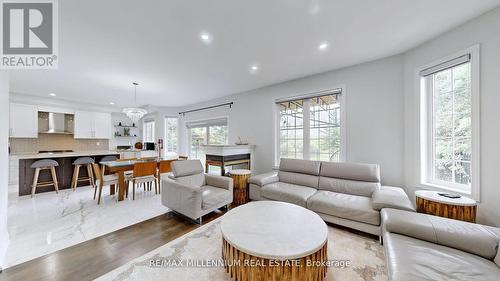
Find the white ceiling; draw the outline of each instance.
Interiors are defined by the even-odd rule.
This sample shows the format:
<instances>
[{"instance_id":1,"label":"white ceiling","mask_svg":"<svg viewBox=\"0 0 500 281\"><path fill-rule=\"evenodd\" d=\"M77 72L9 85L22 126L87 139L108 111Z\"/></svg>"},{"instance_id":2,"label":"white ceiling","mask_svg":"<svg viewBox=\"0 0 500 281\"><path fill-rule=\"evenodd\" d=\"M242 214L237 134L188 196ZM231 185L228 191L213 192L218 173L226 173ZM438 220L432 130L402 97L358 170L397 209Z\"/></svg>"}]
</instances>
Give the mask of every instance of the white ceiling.
<instances>
[{"instance_id":1,"label":"white ceiling","mask_svg":"<svg viewBox=\"0 0 500 281\"><path fill-rule=\"evenodd\" d=\"M52 92L57 93L57 98L106 105L113 101L117 107L134 105L132 81L140 82L138 90L139 105L181 106L252 89L400 53L420 44L499 5L500 0L285 0L211 0L170 0L166 1L150 0L61 0L59 4L59 66L58 70L13 71L11 75L11 92L45 96ZM206 44L199 39L202 31L211 34L212 43ZM322 52L317 47L324 42L329 42L328 48ZM255 63L260 69L252 74L249 70Z\"/></svg>"}]
</instances>

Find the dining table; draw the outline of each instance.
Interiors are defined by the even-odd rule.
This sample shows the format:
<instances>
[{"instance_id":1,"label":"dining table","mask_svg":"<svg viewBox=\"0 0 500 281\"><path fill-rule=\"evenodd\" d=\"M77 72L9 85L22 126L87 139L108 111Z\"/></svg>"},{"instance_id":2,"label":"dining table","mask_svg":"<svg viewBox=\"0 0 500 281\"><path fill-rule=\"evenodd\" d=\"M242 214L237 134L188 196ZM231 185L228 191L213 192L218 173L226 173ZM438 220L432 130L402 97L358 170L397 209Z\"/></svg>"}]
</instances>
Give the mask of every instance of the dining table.
<instances>
[{"instance_id":1,"label":"dining table","mask_svg":"<svg viewBox=\"0 0 500 281\"><path fill-rule=\"evenodd\" d=\"M169 161L171 162L184 159L180 158L166 158L152 157L150 158L124 159L120 159L112 161L103 161L99 162L106 167L106 171L112 174L116 174L118 177L118 201L123 201L125 197L126 187L127 189L125 178L125 173L129 171L133 171L135 163L148 162L156 162L159 170L160 166L160 163L164 161ZM112 189L110 193L114 193Z\"/></svg>"}]
</instances>

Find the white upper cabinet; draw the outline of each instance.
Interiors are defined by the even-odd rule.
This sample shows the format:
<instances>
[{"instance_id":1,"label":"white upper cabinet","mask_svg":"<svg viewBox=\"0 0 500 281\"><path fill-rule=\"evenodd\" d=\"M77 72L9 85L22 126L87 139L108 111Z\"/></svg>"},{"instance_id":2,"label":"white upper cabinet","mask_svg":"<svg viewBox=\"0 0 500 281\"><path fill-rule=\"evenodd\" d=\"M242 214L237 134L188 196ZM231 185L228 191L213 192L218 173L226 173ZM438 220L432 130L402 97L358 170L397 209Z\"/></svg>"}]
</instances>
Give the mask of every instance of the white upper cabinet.
<instances>
[{"instance_id":1,"label":"white upper cabinet","mask_svg":"<svg viewBox=\"0 0 500 281\"><path fill-rule=\"evenodd\" d=\"M111 136L111 114L107 113L95 113L94 126L94 138L103 139L109 139Z\"/></svg>"},{"instance_id":2,"label":"white upper cabinet","mask_svg":"<svg viewBox=\"0 0 500 281\"><path fill-rule=\"evenodd\" d=\"M10 103L10 121L9 136L15 138L38 138L38 111L35 105L22 104Z\"/></svg>"},{"instance_id":3,"label":"white upper cabinet","mask_svg":"<svg viewBox=\"0 0 500 281\"><path fill-rule=\"evenodd\" d=\"M93 139L109 139L111 136L111 114L107 113L94 112L82 111L76 111L74 121L74 138Z\"/></svg>"}]
</instances>

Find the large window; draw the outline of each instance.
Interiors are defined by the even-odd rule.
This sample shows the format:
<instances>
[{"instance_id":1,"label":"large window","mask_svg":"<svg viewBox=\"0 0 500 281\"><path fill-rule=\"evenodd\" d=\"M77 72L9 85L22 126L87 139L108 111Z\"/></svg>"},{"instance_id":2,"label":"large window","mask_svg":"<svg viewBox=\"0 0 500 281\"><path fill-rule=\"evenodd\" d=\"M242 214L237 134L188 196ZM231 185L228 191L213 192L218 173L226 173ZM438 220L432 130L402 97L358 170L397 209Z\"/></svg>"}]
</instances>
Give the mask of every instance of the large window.
<instances>
[{"instance_id":1,"label":"large window","mask_svg":"<svg viewBox=\"0 0 500 281\"><path fill-rule=\"evenodd\" d=\"M339 89L334 91L324 92L320 94L286 100L278 100L276 103L278 107L279 115L279 154L277 158L286 158L305 159L327 161L340 161L342 156L341 115L341 104L340 100L341 90Z\"/></svg>"},{"instance_id":2,"label":"large window","mask_svg":"<svg viewBox=\"0 0 500 281\"><path fill-rule=\"evenodd\" d=\"M165 149L165 153L177 153L178 151L178 118L172 117L166 117L165 120L165 143L164 147Z\"/></svg>"},{"instance_id":3,"label":"large window","mask_svg":"<svg viewBox=\"0 0 500 281\"><path fill-rule=\"evenodd\" d=\"M220 118L222 119L204 120L205 121L188 122L186 125L189 131L190 147L190 158L196 159L200 159L204 162L204 154L203 145L218 145L227 144L228 140L227 118Z\"/></svg>"},{"instance_id":4,"label":"large window","mask_svg":"<svg viewBox=\"0 0 500 281\"><path fill-rule=\"evenodd\" d=\"M151 142L155 143L155 121L151 120L147 121L144 121L143 130L143 138L144 142Z\"/></svg>"},{"instance_id":5,"label":"large window","mask_svg":"<svg viewBox=\"0 0 500 281\"><path fill-rule=\"evenodd\" d=\"M423 96L425 107L422 126L424 148L422 158L423 183L468 194L474 193L472 187L478 166L475 147L477 143L475 122L478 114L476 106L478 94L474 87L478 74L474 64L472 52L468 52L447 60L432 67L426 69L421 72L422 80Z\"/></svg>"}]
</instances>

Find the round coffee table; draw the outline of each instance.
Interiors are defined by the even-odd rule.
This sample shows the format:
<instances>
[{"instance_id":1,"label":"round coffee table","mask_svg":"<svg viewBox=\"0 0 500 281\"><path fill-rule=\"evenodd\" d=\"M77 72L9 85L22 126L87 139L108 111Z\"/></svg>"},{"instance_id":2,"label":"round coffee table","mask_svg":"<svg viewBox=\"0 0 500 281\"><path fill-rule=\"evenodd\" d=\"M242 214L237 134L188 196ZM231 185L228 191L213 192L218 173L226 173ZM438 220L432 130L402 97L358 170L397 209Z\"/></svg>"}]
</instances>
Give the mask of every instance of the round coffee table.
<instances>
[{"instance_id":1,"label":"round coffee table","mask_svg":"<svg viewBox=\"0 0 500 281\"><path fill-rule=\"evenodd\" d=\"M328 231L325 222L315 213L302 207L284 202L264 201L257 201L240 206L226 213L220 223L223 240L222 247L222 257L225 262L226 270L235 281L244 280L252 281L263 280L309 280L313 281L324 280L326 273Z\"/></svg>"},{"instance_id":2,"label":"round coffee table","mask_svg":"<svg viewBox=\"0 0 500 281\"><path fill-rule=\"evenodd\" d=\"M477 202L470 198L462 196L459 198L450 198L440 195L435 191L423 190L415 191L417 207L417 212L459 220L475 223L476 219L477 206Z\"/></svg>"}]
</instances>

